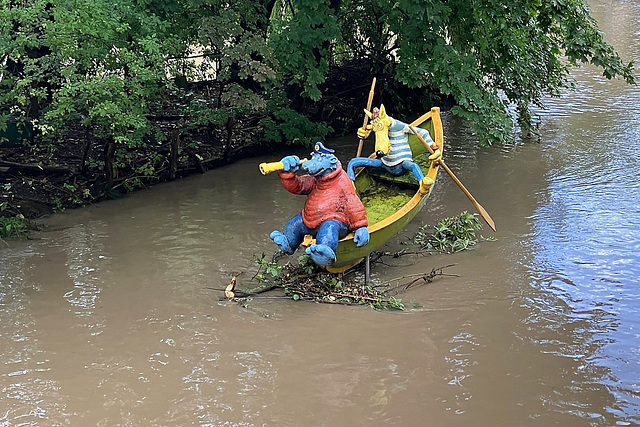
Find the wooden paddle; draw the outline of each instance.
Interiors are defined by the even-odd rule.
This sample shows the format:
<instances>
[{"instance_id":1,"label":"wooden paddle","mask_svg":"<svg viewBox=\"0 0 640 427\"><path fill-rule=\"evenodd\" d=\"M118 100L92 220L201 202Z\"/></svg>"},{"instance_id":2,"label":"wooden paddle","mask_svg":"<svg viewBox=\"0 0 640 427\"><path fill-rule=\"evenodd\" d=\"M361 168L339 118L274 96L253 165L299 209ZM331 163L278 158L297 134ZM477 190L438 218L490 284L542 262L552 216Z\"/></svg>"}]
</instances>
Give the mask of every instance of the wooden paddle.
<instances>
[{"instance_id":1,"label":"wooden paddle","mask_svg":"<svg viewBox=\"0 0 640 427\"><path fill-rule=\"evenodd\" d=\"M441 158L438 162L445 170L454 181L469 199L475 207L478 212L494 232L496 232L495 223L488 213L466 188L462 183L449 168ZM416 130L413 126L409 126L411 130L421 142L429 151L432 155L434 151L431 147Z\"/></svg>"},{"instance_id":2,"label":"wooden paddle","mask_svg":"<svg viewBox=\"0 0 640 427\"><path fill-rule=\"evenodd\" d=\"M372 83L369 94L367 106L367 111L371 111L372 102L374 94L374 90L376 82L376 78L374 76ZM361 155L364 140L360 138L356 156L356 157L360 157ZM369 117L365 114L364 118L363 127L364 128L366 129Z\"/></svg>"}]
</instances>

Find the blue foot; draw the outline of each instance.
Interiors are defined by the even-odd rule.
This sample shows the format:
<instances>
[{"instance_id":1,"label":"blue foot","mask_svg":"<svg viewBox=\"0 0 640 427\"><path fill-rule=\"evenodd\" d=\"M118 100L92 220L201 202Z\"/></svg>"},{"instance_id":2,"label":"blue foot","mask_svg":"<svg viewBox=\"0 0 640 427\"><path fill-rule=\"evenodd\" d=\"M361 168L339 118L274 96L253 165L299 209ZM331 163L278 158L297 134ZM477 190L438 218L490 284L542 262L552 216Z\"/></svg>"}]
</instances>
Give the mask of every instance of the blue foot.
<instances>
[{"instance_id":1,"label":"blue foot","mask_svg":"<svg viewBox=\"0 0 640 427\"><path fill-rule=\"evenodd\" d=\"M336 257L335 253L329 246L321 244L313 244L307 248L305 252L310 255L313 261L317 264L324 267L331 265L336 261Z\"/></svg>"},{"instance_id":2,"label":"blue foot","mask_svg":"<svg viewBox=\"0 0 640 427\"><path fill-rule=\"evenodd\" d=\"M279 247L282 251L290 255L294 253L294 251L291 247L288 240L284 234L276 230L274 230L270 235L270 237Z\"/></svg>"}]
</instances>

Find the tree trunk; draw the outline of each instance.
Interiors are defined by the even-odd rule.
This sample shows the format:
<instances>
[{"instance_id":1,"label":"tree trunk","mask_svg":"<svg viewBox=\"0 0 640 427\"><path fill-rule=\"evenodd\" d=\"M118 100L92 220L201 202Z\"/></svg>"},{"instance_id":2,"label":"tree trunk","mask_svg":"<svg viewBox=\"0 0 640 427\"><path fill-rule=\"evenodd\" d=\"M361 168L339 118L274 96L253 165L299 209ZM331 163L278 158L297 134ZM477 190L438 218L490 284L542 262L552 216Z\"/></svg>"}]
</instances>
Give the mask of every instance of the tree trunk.
<instances>
[{"instance_id":1,"label":"tree trunk","mask_svg":"<svg viewBox=\"0 0 640 427\"><path fill-rule=\"evenodd\" d=\"M234 121L233 117L229 117L229 118L226 124L227 136L225 145L223 158L225 163L229 162L231 148L232 140L233 133Z\"/></svg>"},{"instance_id":2,"label":"tree trunk","mask_svg":"<svg viewBox=\"0 0 640 427\"><path fill-rule=\"evenodd\" d=\"M83 153L82 159L81 160L80 171L82 174L87 173L87 168L86 163L88 155L91 145L92 142L91 135L89 128L87 128L89 127L85 128L85 133L84 137L85 141L85 147Z\"/></svg>"},{"instance_id":3,"label":"tree trunk","mask_svg":"<svg viewBox=\"0 0 640 427\"><path fill-rule=\"evenodd\" d=\"M109 137L105 146L104 157L104 171L106 179L106 188L111 189L113 185L114 177L114 169L113 165L115 153L116 145L113 137Z\"/></svg>"},{"instance_id":4,"label":"tree trunk","mask_svg":"<svg viewBox=\"0 0 640 427\"><path fill-rule=\"evenodd\" d=\"M173 129L171 136L170 159L169 175L171 180L174 180L176 177L177 168L178 164L178 157L180 137L180 129L177 127Z\"/></svg>"},{"instance_id":5,"label":"tree trunk","mask_svg":"<svg viewBox=\"0 0 640 427\"><path fill-rule=\"evenodd\" d=\"M48 166L44 166L32 164L24 164L13 162L0 160L0 173L10 173L25 172L35 174L44 174L48 173L61 174L66 174L73 172L69 169L64 167Z\"/></svg>"},{"instance_id":6,"label":"tree trunk","mask_svg":"<svg viewBox=\"0 0 640 427\"><path fill-rule=\"evenodd\" d=\"M276 3L276 0L262 0L261 3L264 8L264 19L259 21L257 24L258 29L262 31L264 37L266 38L271 18L272 13Z\"/></svg>"}]
</instances>

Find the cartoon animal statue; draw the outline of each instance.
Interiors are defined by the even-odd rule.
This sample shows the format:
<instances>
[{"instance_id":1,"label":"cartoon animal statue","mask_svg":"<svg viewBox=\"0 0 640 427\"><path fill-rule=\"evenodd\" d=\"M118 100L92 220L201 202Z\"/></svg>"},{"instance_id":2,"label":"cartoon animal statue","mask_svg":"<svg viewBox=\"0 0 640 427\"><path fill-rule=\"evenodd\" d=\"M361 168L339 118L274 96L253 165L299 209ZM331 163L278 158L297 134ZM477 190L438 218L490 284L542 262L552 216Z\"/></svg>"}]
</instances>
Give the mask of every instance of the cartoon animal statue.
<instances>
[{"instance_id":1,"label":"cartoon animal statue","mask_svg":"<svg viewBox=\"0 0 640 427\"><path fill-rule=\"evenodd\" d=\"M433 182L431 178L425 177L420 167L414 161L408 139L408 134L413 134L408 124L387 115L383 104L379 109L375 107L371 113L365 109L365 113L373 121L366 128L358 128L358 136L362 139L367 138L372 129L375 133L375 148L376 158L358 157L354 158L348 163L347 172L350 179L355 181L355 169L361 167L371 167L382 168L392 175L396 176L404 174L408 171L412 172L419 184L419 191L424 194L428 191ZM434 149L434 153L428 158L433 161L441 158L441 151L437 145L432 139L428 131L420 128L415 128L425 140Z\"/></svg>"},{"instance_id":2,"label":"cartoon animal statue","mask_svg":"<svg viewBox=\"0 0 640 427\"><path fill-rule=\"evenodd\" d=\"M359 246L363 246L370 242L365 208L355 191L354 187L333 150L326 147L319 141L315 146L310 159L302 163L297 156L287 156L282 159L280 166L282 170L278 172L282 184L290 193L308 195L301 213L290 219L282 232L275 230L269 236L286 254L293 254L302 242L305 235L309 234L316 239L316 243L309 246L306 250L316 264L327 267L336 261L336 250L340 239L347 235L350 231L355 230L354 242ZM300 168L308 174L300 176L294 174Z\"/></svg>"}]
</instances>

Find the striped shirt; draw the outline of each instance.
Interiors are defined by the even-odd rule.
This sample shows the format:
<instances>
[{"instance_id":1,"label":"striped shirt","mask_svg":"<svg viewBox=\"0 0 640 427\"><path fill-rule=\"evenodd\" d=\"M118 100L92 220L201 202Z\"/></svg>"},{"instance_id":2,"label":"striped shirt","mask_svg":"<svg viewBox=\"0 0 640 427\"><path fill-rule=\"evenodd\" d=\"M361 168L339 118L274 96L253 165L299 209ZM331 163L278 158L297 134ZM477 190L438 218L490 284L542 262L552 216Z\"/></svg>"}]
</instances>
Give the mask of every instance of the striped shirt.
<instances>
[{"instance_id":1,"label":"striped shirt","mask_svg":"<svg viewBox=\"0 0 640 427\"><path fill-rule=\"evenodd\" d=\"M389 153L381 158L382 162L387 166L395 166L401 163L405 160L412 160L412 153L408 141L408 135L413 133L409 127L409 125L401 121L391 118L391 125L388 130L388 133L391 147ZM415 127L419 134L424 138L426 142L432 145L433 141L428 131L419 127Z\"/></svg>"}]
</instances>

